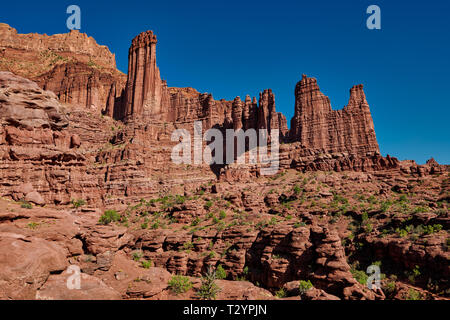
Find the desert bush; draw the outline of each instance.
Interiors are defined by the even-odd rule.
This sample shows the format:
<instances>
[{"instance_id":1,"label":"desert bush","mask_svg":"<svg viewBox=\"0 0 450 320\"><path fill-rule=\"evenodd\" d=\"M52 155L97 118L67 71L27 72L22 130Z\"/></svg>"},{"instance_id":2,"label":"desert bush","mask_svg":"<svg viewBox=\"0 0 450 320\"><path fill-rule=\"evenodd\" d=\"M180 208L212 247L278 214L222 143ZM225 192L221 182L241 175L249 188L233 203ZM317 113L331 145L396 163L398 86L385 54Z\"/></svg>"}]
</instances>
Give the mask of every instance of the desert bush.
<instances>
[{"instance_id":1,"label":"desert bush","mask_svg":"<svg viewBox=\"0 0 450 320\"><path fill-rule=\"evenodd\" d=\"M198 291L197 294L201 299L206 300L212 300L216 299L216 297L217 293L221 290L217 284L215 282L217 278L216 273L212 268L209 268L206 274L202 277L201 282L201 286Z\"/></svg>"},{"instance_id":2,"label":"desert bush","mask_svg":"<svg viewBox=\"0 0 450 320\"><path fill-rule=\"evenodd\" d=\"M227 273L222 266L223 265L219 265L216 270L216 278L220 280L222 279L226 279L227 275Z\"/></svg>"},{"instance_id":3,"label":"desert bush","mask_svg":"<svg viewBox=\"0 0 450 320\"><path fill-rule=\"evenodd\" d=\"M180 275L175 275L169 280L168 284L169 288L176 294L180 294L186 292L192 288L192 283L188 277Z\"/></svg>"},{"instance_id":4,"label":"desert bush","mask_svg":"<svg viewBox=\"0 0 450 320\"><path fill-rule=\"evenodd\" d=\"M299 289L300 295L302 295L306 293L309 290L313 288L313 286L310 280L300 280L299 285Z\"/></svg>"},{"instance_id":5,"label":"desert bush","mask_svg":"<svg viewBox=\"0 0 450 320\"><path fill-rule=\"evenodd\" d=\"M116 210L106 210L102 216L100 217L99 222L101 224L106 225L112 222L116 222L120 220L120 216L117 212Z\"/></svg>"},{"instance_id":6,"label":"desert bush","mask_svg":"<svg viewBox=\"0 0 450 320\"><path fill-rule=\"evenodd\" d=\"M71 204L72 202L72 206L76 209L86 204L86 201L82 199L77 199L79 200L72 199Z\"/></svg>"}]
</instances>

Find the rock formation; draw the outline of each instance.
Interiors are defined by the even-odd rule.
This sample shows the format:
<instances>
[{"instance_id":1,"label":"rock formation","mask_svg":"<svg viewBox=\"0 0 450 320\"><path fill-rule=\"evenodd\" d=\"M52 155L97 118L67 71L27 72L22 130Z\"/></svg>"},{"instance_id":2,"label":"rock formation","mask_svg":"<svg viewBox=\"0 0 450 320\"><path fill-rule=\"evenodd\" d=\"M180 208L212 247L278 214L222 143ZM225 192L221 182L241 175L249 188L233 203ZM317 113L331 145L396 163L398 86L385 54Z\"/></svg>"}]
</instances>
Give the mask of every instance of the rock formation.
<instances>
[{"instance_id":1,"label":"rock formation","mask_svg":"<svg viewBox=\"0 0 450 320\"><path fill-rule=\"evenodd\" d=\"M156 37L149 31L141 34L131 42L128 78L115 72L109 54L87 37L76 32L56 36L20 35L5 25L0 25L1 46L0 67L27 75L36 83L10 72L0 72L0 270L0 299L193 299L201 286L199 277L210 267L223 267L226 279L216 280L221 290L217 299L275 299L275 295L304 300L341 299L410 299L411 292L425 299L448 298L450 274L448 240L450 188L448 168L431 159L425 165L380 156L370 111L361 85L351 88L349 104L342 110L332 111L328 98L321 94L315 79L305 77L297 84L295 114L288 132L285 116L276 112L274 95L270 89L261 91L259 98L237 97L232 101L215 100L212 95L189 88L169 88L160 77L156 62ZM207 164L177 164L171 161L172 132L183 127L191 131L195 120L203 121L203 129L280 129L279 173L270 177L259 176L260 163L224 166L218 174ZM376 260L386 275L379 290L368 290L361 275ZM36 63L18 69L19 63L46 51L66 53L70 59L34 67ZM168 283L173 274L184 274L193 284L193 288L178 296L171 291ZM66 285L68 265L79 265L83 281L80 290L69 290ZM312 289L300 293L299 282L310 280ZM106 210L115 210L112 221L105 221Z\"/></svg>"},{"instance_id":2,"label":"rock formation","mask_svg":"<svg viewBox=\"0 0 450 320\"><path fill-rule=\"evenodd\" d=\"M327 153L340 152L347 152L351 154L366 155L366 153L379 153L379 149L375 134L373 122L368 104L366 100L362 85L354 86L350 91L350 97L348 105L341 110L332 110L329 98L322 94L317 84L317 80L303 75L302 80L297 83L295 90L295 113L291 122L290 139L293 141L299 141L305 148L320 149Z\"/></svg>"},{"instance_id":3,"label":"rock formation","mask_svg":"<svg viewBox=\"0 0 450 320\"><path fill-rule=\"evenodd\" d=\"M206 129L216 126L224 129L238 127L247 129L252 128L256 129L265 128L269 130L273 128L280 129L282 136L288 132L285 116L276 112L274 95L270 89L263 91L260 95L259 107L247 97L245 104L240 104L240 98L234 100L234 102L222 100L218 101L214 100L211 94L202 94L191 88L167 88L167 82L160 79L160 73L156 63L156 50L157 38L152 31L146 31L134 38L129 51L128 75L125 95L122 99L124 103L115 107L121 109L116 111L112 114L121 115L125 118L142 119L157 119L162 121L179 122L192 122L198 120L204 120Z\"/></svg>"},{"instance_id":4,"label":"rock formation","mask_svg":"<svg viewBox=\"0 0 450 320\"><path fill-rule=\"evenodd\" d=\"M168 105L168 95L166 82L160 79L160 73L156 63L156 47L157 39L151 30L140 34L133 39L129 52L128 75L126 88L125 109L125 117L137 117L142 116L153 117L161 114L163 107Z\"/></svg>"},{"instance_id":5,"label":"rock formation","mask_svg":"<svg viewBox=\"0 0 450 320\"><path fill-rule=\"evenodd\" d=\"M115 55L111 53L107 47L98 45L94 39L76 30L71 31L66 34L56 34L51 36L35 34L18 34L16 30L5 24L0 24L0 70L9 71L35 81L45 90L52 90L61 102L84 107L93 112L105 111L109 93L114 85L117 89L115 98L119 99L125 84L126 76L116 69Z\"/></svg>"}]
</instances>

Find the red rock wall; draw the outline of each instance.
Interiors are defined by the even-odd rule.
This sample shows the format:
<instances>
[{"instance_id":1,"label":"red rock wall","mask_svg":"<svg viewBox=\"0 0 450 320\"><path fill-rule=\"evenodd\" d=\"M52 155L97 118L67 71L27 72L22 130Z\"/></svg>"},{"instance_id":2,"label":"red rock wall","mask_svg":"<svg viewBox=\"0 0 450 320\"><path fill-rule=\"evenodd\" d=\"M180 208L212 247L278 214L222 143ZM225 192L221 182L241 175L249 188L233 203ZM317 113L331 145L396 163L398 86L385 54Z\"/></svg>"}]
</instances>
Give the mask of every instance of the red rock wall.
<instances>
[{"instance_id":1,"label":"red rock wall","mask_svg":"<svg viewBox=\"0 0 450 320\"><path fill-rule=\"evenodd\" d=\"M120 97L121 89L124 85L123 78L108 73L104 73L83 63L77 62L65 64L57 65L54 69L47 73L36 78L35 80L42 89L53 91L61 102L78 106L95 111L99 112L108 108L108 104L114 104L114 99ZM111 106L108 112L111 113ZM110 91L114 88L113 92Z\"/></svg>"}]
</instances>

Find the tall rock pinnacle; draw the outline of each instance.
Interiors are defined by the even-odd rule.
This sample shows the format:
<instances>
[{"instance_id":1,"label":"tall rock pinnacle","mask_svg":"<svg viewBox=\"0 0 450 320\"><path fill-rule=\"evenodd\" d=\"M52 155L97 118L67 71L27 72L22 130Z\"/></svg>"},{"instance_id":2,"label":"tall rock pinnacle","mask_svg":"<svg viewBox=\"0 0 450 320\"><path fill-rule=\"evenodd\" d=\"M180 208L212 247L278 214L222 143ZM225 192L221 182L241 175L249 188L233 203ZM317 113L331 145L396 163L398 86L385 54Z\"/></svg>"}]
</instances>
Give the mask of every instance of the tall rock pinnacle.
<instances>
[{"instance_id":1,"label":"tall rock pinnacle","mask_svg":"<svg viewBox=\"0 0 450 320\"><path fill-rule=\"evenodd\" d=\"M129 52L128 74L126 90L125 115L127 117L145 114L151 116L161 114L161 103L167 96L166 83L160 79L160 73L156 63L156 46L157 40L152 31L147 31L140 34L133 39Z\"/></svg>"}]
</instances>

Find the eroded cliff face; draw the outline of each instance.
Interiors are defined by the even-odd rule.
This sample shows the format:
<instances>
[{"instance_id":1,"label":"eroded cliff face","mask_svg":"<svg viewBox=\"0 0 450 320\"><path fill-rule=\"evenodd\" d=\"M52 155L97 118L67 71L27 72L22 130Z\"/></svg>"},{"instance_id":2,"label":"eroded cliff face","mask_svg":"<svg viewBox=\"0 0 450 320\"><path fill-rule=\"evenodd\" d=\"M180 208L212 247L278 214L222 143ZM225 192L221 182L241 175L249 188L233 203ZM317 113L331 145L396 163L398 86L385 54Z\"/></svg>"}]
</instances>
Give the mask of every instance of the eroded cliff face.
<instances>
[{"instance_id":1,"label":"eroded cliff face","mask_svg":"<svg viewBox=\"0 0 450 320\"><path fill-rule=\"evenodd\" d=\"M105 112L109 98L109 94L114 86L116 89L114 98L119 99L126 82L126 76L116 69L115 55L105 46L98 45L94 39L76 30L63 34L48 35L32 34L20 34L13 28L5 24L0 24L0 70L9 71L37 82L45 90L50 90L54 92L60 101L81 107L94 112Z\"/></svg>"}]
</instances>

